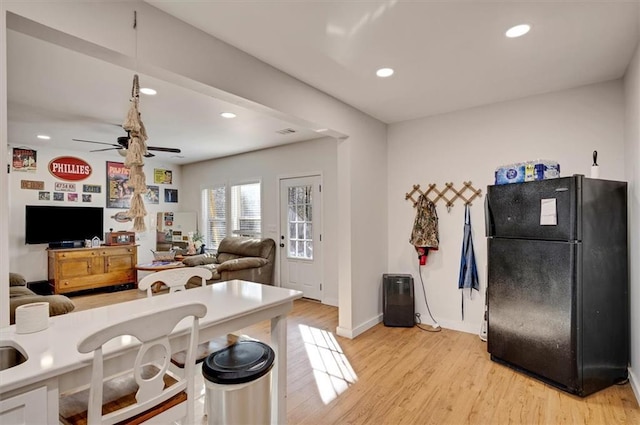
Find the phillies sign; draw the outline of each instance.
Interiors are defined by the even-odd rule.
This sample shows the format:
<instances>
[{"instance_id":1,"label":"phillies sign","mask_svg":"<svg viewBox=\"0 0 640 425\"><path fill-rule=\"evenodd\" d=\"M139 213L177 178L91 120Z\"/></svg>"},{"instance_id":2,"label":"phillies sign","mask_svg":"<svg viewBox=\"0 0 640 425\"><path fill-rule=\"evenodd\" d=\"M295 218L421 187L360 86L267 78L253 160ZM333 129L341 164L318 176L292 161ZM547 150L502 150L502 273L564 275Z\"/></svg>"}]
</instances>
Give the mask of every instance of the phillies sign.
<instances>
[{"instance_id":1,"label":"phillies sign","mask_svg":"<svg viewBox=\"0 0 640 425\"><path fill-rule=\"evenodd\" d=\"M50 173L59 179L71 181L76 181L85 179L91 175L92 171L91 166L85 161L75 157L65 156L55 158L49 162L48 168Z\"/></svg>"}]
</instances>

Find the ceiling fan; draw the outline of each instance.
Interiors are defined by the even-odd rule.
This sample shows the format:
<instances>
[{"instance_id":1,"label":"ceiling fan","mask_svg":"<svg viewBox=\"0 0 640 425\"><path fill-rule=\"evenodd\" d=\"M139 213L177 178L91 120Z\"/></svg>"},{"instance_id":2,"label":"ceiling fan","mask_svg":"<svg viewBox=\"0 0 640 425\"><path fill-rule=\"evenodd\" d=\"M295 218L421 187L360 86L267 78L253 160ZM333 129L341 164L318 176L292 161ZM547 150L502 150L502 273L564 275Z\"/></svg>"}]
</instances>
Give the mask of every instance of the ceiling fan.
<instances>
[{"instance_id":1,"label":"ceiling fan","mask_svg":"<svg viewBox=\"0 0 640 425\"><path fill-rule=\"evenodd\" d=\"M129 140L129 136L122 136L117 138L117 143L111 143L96 141L80 139L71 139L74 141L90 143L106 145L112 146L113 147L93 150L89 152L97 152L111 150L117 150L121 156L126 156L126 149L128 148ZM181 153L181 150L176 148L169 148L161 147L147 146L148 151L154 151L174 153ZM153 157L155 156L152 152L148 152L144 157Z\"/></svg>"}]
</instances>

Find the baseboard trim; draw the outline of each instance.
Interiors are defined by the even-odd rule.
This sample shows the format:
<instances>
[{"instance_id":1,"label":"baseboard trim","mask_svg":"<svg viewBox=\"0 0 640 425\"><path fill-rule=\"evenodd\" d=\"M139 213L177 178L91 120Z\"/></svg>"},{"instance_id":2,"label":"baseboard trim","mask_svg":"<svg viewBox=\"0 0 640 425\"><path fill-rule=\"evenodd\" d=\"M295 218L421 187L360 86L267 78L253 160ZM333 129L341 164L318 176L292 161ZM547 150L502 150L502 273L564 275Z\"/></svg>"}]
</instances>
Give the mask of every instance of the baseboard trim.
<instances>
[{"instance_id":1,"label":"baseboard trim","mask_svg":"<svg viewBox=\"0 0 640 425\"><path fill-rule=\"evenodd\" d=\"M379 323L383 321L383 315L379 314L357 327L353 329L349 329L338 326L335 333L339 336L348 338L353 339Z\"/></svg>"},{"instance_id":2,"label":"baseboard trim","mask_svg":"<svg viewBox=\"0 0 640 425\"><path fill-rule=\"evenodd\" d=\"M481 323L473 323L469 322L469 323L457 321L449 321L445 320L443 321L438 321L438 324L443 328L451 330L459 331L467 333L475 334L480 335Z\"/></svg>"},{"instance_id":3,"label":"baseboard trim","mask_svg":"<svg viewBox=\"0 0 640 425\"><path fill-rule=\"evenodd\" d=\"M630 384L636 399L636 403L640 404L640 381L636 375L635 375L633 370L630 366L628 369L628 375Z\"/></svg>"},{"instance_id":4,"label":"baseboard trim","mask_svg":"<svg viewBox=\"0 0 640 425\"><path fill-rule=\"evenodd\" d=\"M328 305L335 307L339 307L339 304L338 299L330 298L325 298L327 299L323 299L322 303Z\"/></svg>"}]
</instances>

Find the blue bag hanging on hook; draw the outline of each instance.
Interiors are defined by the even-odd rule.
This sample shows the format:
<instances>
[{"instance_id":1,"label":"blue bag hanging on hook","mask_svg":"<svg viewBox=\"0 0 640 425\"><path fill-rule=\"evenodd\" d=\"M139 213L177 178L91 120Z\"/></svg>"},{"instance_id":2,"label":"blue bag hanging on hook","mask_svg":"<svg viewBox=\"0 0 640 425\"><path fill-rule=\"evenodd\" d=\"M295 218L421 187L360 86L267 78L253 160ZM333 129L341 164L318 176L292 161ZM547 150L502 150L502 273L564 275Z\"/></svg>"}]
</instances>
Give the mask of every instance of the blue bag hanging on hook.
<instances>
[{"instance_id":1,"label":"blue bag hanging on hook","mask_svg":"<svg viewBox=\"0 0 640 425\"><path fill-rule=\"evenodd\" d=\"M469 204L465 204L464 237L462 247L459 280L458 285L459 289L470 288L470 297L473 289L480 291L479 290L479 283L472 238ZM464 320L464 296L463 291L461 291L462 299L461 305L462 315L462 320Z\"/></svg>"}]
</instances>

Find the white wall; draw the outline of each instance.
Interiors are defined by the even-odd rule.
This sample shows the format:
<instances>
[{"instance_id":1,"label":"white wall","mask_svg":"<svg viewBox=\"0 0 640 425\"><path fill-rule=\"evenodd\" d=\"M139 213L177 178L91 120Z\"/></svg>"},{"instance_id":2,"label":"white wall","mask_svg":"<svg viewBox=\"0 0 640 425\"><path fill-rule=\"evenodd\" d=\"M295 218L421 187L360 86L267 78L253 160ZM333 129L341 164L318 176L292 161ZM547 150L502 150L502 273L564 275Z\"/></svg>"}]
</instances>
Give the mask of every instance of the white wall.
<instances>
[{"instance_id":1,"label":"white wall","mask_svg":"<svg viewBox=\"0 0 640 425\"><path fill-rule=\"evenodd\" d=\"M0 5L0 115L0 158L7 158L7 124L6 99L7 95L6 76L6 23L5 10L2 2ZM4 171L0 170L0 275L7 276L9 269L8 234L9 224L8 198L7 193L8 182L7 175ZM9 324L9 313L8 302L0 302L0 328ZM9 286L0 281L0 300L9 300Z\"/></svg>"},{"instance_id":2,"label":"white wall","mask_svg":"<svg viewBox=\"0 0 640 425\"><path fill-rule=\"evenodd\" d=\"M373 118L194 28L142 2L117 2L95 3L71 2L35 2L6 1L2 4L8 10L35 21L128 56L130 65L136 35L131 28L131 17L135 8L138 12L138 44L136 65L141 72L176 83L197 87L230 101L235 101L313 128L329 128L332 134L349 135L338 147L338 250L338 284L340 295L339 335L353 337L379 320L380 310L379 280L385 270L387 251L386 218L386 126ZM104 50L85 45L83 52L90 54L107 55ZM82 44L67 37L57 37L62 41ZM125 66L127 61L119 56L120 64Z\"/></svg>"},{"instance_id":3,"label":"white wall","mask_svg":"<svg viewBox=\"0 0 640 425\"><path fill-rule=\"evenodd\" d=\"M442 203L437 204L439 223L440 249L430 254L422 270L429 306L436 320L444 327L475 333L479 332L484 309L487 259L483 204L487 185L493 184L495 168L499 165L535 159L546 159L559 161L562 177L577 174L589 175L593 149L598 151L602 178L624 180L623 122L624 102L621 80L507 102L390 125L388 138L389 202L389 273L412 273L416 284L416 310L428 321L419 275L417 257L409 239L415 215L411 202L403 197L417 183L425 190L429 183L435 183L441 190L448 181L459 189L464 181L471 181L476 189L482 189L483 197L474 201L471 210L473 237L481 289L479 295L475 290L471 301L465 291L465 321L461 320L461 295L457 287L463 232L464 208L459 199L449 213Z\"/></svg>"},{"instance_id":4,"label":"white wall","mask_svg":"<svg viewBox=\"0 0 640 425\"><path fill-rule=\"evenodd\" d=\"M630 379L636 398L640 401L640 39L638 47L625 75L624 83L626 106L625 135L625 177L628 182L630 239L629 243L630 275L631 345Z\"/></svg>"},{"instance_id":5,"label":"white wall","mask_svg":"<svg viewBox=\"0 0 640 425\"><path fill-rule=\"evenodd\" d=\"M37 149L37 170L33 172L11 171L8 181L9 215L9 270L24 275L27 281L47 280L47 244L25 245L25 205L82 206L105 207L107 194L106 179L106 161L122 162L123 158L114 152L107 154L71 152L54 149ZM155 249L156 241L155 225L156 213L160 211L189 211L181 208L182 205L189 205L180 199L182 192L181 185L182 179L180 166L170 165L157 160L146 159L144 168L147 184L158 186L160 190L159 204L145 204L148 214L146 218L147 232L136 234L139 263L150 262L152 258L151 249ZM92 173L87 179L69 183L75 183L78 202L68 202L66 192L64 201L53 201L54 182L64 182L48 172L47 165L52 159L60 156L74 156L84 160L92 166ZM126 209L104 209L104 231L108 232L111 227L116 231L129 231L132 227L132 222L118 223L111 217ZM50 192L51 201L40 201L38 198L39 190L21 189L21 180L44 181L44 191ZM172 169L172 184L157 184L153 182L153 168ZM101 193L93 193L91 202L82 202L82 184L101 185ZM164 188L178 189L178 203L164 203ZM52 226L73 226L73 223L51 223ZM102 240L105 235L98 235ZM10 146L9 153L13 150Z\"/></svg>"},{"instance_id":6,"label":"white wall","mask_svg":"<svg viewBox=\"0 0 640 425\"><path fill-rule=\"evenodd\" d=\"M322 302L333 305L338 305L337 266L338 262L337 213L337 140L329 138L323 138L224 158L183 166L183 178L185 182L182 201L189 205L201 205L201 190L216 184L231 184L260 179L262 188L262 221L263 237L273 238L278 244L280 239L279 202L279 179L283 177L301 176L315 174L321 174L323 183L322 198L322 251L324 260ZM274 281L279 282L278 268ZM279 248L276 263L279 264Z\"/></svg>"}]
</instances>

